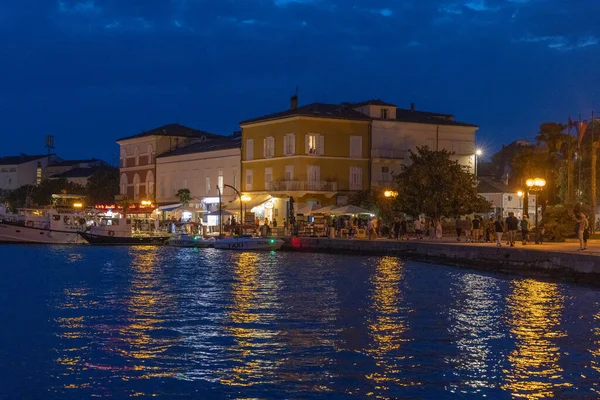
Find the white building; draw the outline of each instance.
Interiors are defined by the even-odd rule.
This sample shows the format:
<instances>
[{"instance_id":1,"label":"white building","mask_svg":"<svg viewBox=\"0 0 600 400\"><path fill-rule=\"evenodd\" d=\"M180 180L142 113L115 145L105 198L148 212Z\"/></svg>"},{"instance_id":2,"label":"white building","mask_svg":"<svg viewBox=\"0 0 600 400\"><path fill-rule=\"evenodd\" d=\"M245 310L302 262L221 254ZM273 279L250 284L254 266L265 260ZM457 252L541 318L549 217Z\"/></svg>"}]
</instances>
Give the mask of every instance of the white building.
<instances>
[{"instance_id":1,"label":"white building","mask_svg":"<svg viewBox=\"0 0 600 400\"><path fill-rule=\"evenodd\" d=\"M416 151L417 147L426 146L435 151L444 149L455 153L454 157L460 164L470 167L474 172L475 152L475 136L478 126L466 123L455 121L454 116L450 114L442 114L415 110L413 103L410 109L400 109L396 105L377 100L371 100L356 104L345 104L367 115L372 119L371 136L371 187L388 187L392 182L392 174L400 172L401 165L409 163L409 150Z\"/></svg>"},{"instance_id":2,"label":"white building","mask_svg":"<svg viewBox=\"0 0 600 400\"><path fill-rule=\"evenodd\" d=\"M9 156L0 158L0 190L14 190L24 185L33 184L39 184L42 180L46 178L46 171L49 161L57 160L56 156L40 155L28 155L22 154L18 156Z\"/></svg>"},{"instance_id":3,"label":"white building","mask_svg":"<svg viewBox=\"0 0 600 400\"><path fill-rule=\"evenodd\" d=\"M518 219L522 218L523 212L523 198L518 195L519 190L508 186L500 182L488 177L479 177L478 194L492 203L492 210L489 211L495 215L508 216L509 212L513 212ZM535 219L536 199L536 194L529 194L528 215L531 221ZM541 205L538 210L541 214Z\"/></svg>"},{"instance_id":4,"label":"white building","mask_svg":"<svg viewBox=\"0 0 600 400\"><path fill-rule=\"evenodd\" d=\"M164 154L156 157L156 169L157 179L156 202L160 205L179 204L177 193L179 189L189 189L192 197L189 207L208 211L217 211L219 202L219 189L222 195L221 202L225 206L236 199L236 194L234 190L224 186L229 185L240 191L241 151L240 136L213 136L205 140Z\"/></svg>"},{"instance_id":5,"label":"white building","mask_svg":"<svg viewBox=\"0 0 600 400\"><path fill-rule=\"evenodd\" d=\"M86 160L65 160L53 163L47 167L47 172L48 179L65 179L69 182L85 186L92 175L100 169L113 168L107 163L98 159L90 159Z\"/></svg>"}]
</instances>

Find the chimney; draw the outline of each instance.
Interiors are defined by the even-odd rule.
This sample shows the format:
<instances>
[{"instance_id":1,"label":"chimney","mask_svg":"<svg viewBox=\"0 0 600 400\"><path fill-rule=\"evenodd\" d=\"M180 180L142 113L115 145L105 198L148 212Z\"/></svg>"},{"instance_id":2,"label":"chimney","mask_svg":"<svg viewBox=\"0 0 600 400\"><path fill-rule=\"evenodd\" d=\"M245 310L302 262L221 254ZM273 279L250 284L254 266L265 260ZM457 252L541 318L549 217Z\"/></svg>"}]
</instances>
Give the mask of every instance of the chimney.
<instances>
[{"instance_id":1,"label":"chimney","mask_svg":"<svg viewBox=\"0 0 600 400\"><path fill-rule=\"evenodd\" d=\"M415 111L415 105L412 101L411 103L410 108L411 111Z\"/></svg>"},{"instance_id":2,"label":"chimney","mask_svg":"<svg viewBox=\"0 0 600 400\"><path fill-rule=\"evenodd\" d=\"M292 96L291 95L290 102L290 109L293 110L298 108L298 95L297 93Z\"/></svg>"}]
</instances>

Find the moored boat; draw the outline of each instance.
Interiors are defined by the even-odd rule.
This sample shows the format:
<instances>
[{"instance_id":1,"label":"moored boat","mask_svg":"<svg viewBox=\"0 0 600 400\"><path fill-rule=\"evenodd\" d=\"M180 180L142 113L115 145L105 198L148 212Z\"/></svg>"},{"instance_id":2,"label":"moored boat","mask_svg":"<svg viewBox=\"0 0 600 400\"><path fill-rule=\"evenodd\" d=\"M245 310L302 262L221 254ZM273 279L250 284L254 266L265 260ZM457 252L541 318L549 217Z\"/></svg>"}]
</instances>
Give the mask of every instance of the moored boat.
<instances>
[{"instance_id":1,"label":"moored boat","mask_svg":"<svg viewBox=\"0 0 600 400\"><path fill-rule=\"evenodd\" d=\"M164 244L175 247L200 248L205 248L214 247L215 242L215 238L208 238L206 239L200 236L193 236L186 233L181 234L172 236Z\"/></svg>"},{"instance_id":2,"label":"moored boat","mask_svg":"<svg viewBox=\"0 0 600 400\"><path fill-rule=\"evenodd\" d=\"M71 209L53 208L47 208L43 209L20 209L18 214L7 214L4 212L0 217L0 242L9 243L28 243L51 244L81 244L87 242L78 234L86 229L86 220L84 215L80 212Z\"/></svg>"},{"instance_id":3,"label":"moored boat","mask_svg":"<svg viewBox=\"0 0 600 400\"><path fill-rule=\"evenodd\" d=\"M170 238L170 235L163 232L156 231L153 224L147 220L137 219L135 224L136 228L132 228L132 220L128 218L105 217L99 221L99 225L93 226L87 231L79 234L92 245L137 245L141 244L162 245Z\"/></svg>"},{"instance_id":4,"label":"moored boat","mask_svg":"<svg viewBox=\"0 0 600 400\"><path fill-rule=\"evenodd\" d=\"M265 237L240 236L238 237L230 237L216 240L214 246L217 249L246 250L279 250L284 244L283 240L275 238Z\"/></svg>"}]
</instances>

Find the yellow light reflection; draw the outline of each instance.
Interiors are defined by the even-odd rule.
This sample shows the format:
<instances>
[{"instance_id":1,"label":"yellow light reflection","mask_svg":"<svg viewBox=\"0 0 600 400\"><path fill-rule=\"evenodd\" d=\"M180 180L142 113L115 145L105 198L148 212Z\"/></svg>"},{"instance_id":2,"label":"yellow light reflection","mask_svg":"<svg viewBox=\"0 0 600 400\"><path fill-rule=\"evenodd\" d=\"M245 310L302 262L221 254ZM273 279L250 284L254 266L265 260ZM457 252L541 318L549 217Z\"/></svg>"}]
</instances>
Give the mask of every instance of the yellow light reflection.
<instances>
[{"instance_id":1,"label":"yellow light reflection","mask_svg":"<svg viewBox=\"0 0 600 400\"><path fill-rule=\"evenodd\" d=\"M392 386L415 386L421 383L403 377L399 362L413 357L401 354L400 348L403 344L412 340L405 335L408 329L407 322L409 310L399 308L403 300L400 287L403 276L403 264L396 257L384 257L379 260L374 276L371 280L372 288L372 303L371 312L372 316L369 321L368 330L372 344L366 352L373 358L379 370L371 374L366 375L366 378L374 382L377 393L373 392L369 396L373 395L378 398L388 398L389 394L384 394Z\"/></svg>"},{"instance_id":2,"label":"yellow light reflection","mask_svg":"<svg viewBox=\"0 0 600 400\"><path fill-rule=\"evenodd\" d=\"M592 329L593 337L592 342L593 344L589 350L591 354L592 358L591 363L591 367L595 372L600 372L600 312L594 315L595 328ZM591 390L597 394L600 394L600 382L593 382Z\"/></svg>"},{"instance_id":3,"label":"yellow light reflection","mask_svg":"<svg viewBox=\"0 0 600 400\"><path fill-rule=\"evenodd\" d=\"M278 331L263 329L259 327L263 322L256 310L261 307L259 303L259 275L257 267L258 255L254 253L241 253L235 255L234 274L234 282L231 287L233 299L232 307L227 313L230 320L226 327L227 332L232 336L235 345L227 350L235 355L231 362L235 364L226 376L219 381L223 384L231 386L246 387L269 382L276 367L277 361L270 361L276 359L276 348L269 349L267 343L273 343Z\"/></svg>"},{"instance_id":4,"label":"yellow light reflection","mask_svg":"<svg viewBox=\"0 0 600 400\"><path fill-rule=\"evenodd\" d=\"M556 340L566 335L560 328L564 304L564 299L559 290L558 285L529 279L513 281L512 290L507 299L508 313L507 323L513 336L516 340L516 348L508 357L511 367L509 371L504 371L505 377L502 389L512 392L514 397L533 399L542 399L556 397L555 390L561 387L573 385L565 381L563 370L559 364L560 350Z\"/></svg>"}]
</instances>

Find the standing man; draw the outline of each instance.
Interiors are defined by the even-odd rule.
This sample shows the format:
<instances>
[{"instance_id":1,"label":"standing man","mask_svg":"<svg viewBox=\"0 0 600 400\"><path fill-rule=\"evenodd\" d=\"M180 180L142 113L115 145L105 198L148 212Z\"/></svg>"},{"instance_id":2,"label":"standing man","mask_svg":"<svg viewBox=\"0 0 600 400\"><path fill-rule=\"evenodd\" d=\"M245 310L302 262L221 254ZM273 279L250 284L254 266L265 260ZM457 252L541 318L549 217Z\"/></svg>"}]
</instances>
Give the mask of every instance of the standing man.
<instances>
[{"instance_id":1,"label":"standing man","mask_svg":"<svg viewBox=\"0 0 600 400\"><path fill-rule=\"evenodd\" d=\"M414 221L414 226L415 234L417 239L421 239L422 237L422 231L421 222L419 217L416 217Z\"/></svg>"},{"instance_id":2,"label":"standing man","mask_svg":"<svg viewBox=\"0 0 600 400\"><path fill-rule=\"evenodd\" d=\"M462 231L462 222L459 215L456 218L456 224L455 224L457 240L458 241L460 242L460 238Z\"/></svg>"},{"instance_id":3,"label":"standing man","mask_svg":"<svg viewBox=\"0 0 600 400\"><path fill-rule=\"evenodd\" d=\"M506 220L506 227L508 231L508 239L510 247L514 247L515 243L516 235L516 231L517 233L519 223L517 218L515 217L513 212L509 212L509 215Z\"/></svg>"},{"instance_id":4,"label":"standing man","mask_svg":"<svg viewBox=\"0 0 600 400\"><path fill-rule=\"evenodd\" d=\"M496 236L496 241L497 247L502 247L502 236L504 232L505 228L505 224L504 223L503 218L500 214L494 224L494 229Z\"/></svg>"},{"instance_id":5,"label":"standing man","mask_svg":"<svg viewBox=\"0 0 600 400\"><path fill-rule=\"evenodd\" d=\"M524 214L523 218L521 222L522 244L525 245L527 244L529 237L529 219L527 214Z\"/></svg>"},{"instance_id":6,"label":"standing man","mask_svg":"<svg viewBox=\"0 0 600 400\"><path fill-rule=\"evenodd\" d=\"M472 222L473 229L472 230L472 237L474 242L479 242L480 240L480 219L476 216L475 216Z\"/></svg>"}]
</instances>

